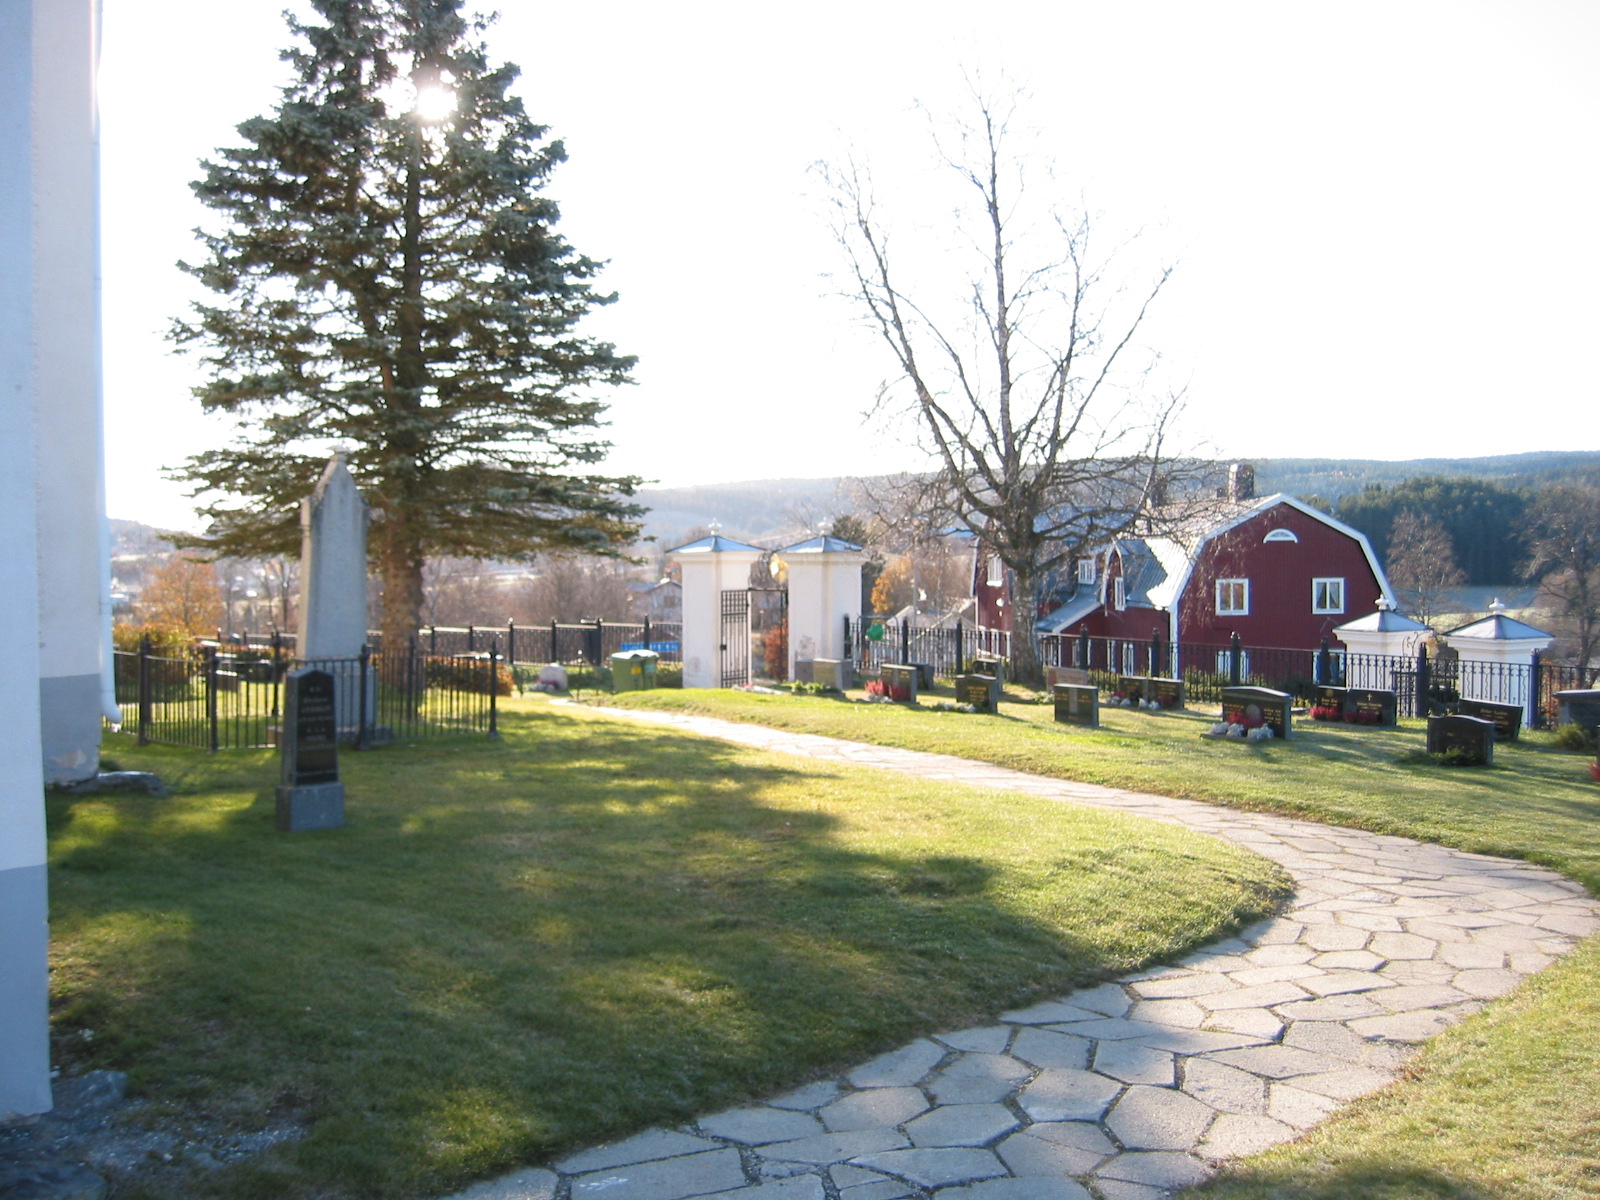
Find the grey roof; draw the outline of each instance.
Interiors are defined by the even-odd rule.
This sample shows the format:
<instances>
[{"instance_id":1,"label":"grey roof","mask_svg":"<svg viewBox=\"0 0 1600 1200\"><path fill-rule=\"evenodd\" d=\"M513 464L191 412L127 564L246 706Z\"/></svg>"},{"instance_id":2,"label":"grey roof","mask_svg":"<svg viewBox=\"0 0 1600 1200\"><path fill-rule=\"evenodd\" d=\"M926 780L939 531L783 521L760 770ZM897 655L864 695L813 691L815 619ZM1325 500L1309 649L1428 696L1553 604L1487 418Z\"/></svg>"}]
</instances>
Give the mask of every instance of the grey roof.
<instances>
[{"instance_id":1,"label":"grey roof","mask_svg":"<svg viewBox=\"0 0 1600 1200\"><path fill-rule=\"evenodd\" d=\"M1375 612L1363 617L1336 627L1332 632L1336 634L1346 631L1384 633L1404 633L1427 632L1430 627L1391 609L1381 608Z\"/></svg>"},{"instance_id":2,"label":"grey roof","mask_svg":"<svg viewBox=\"0 0 1600 1200\"><path fill-rule=\"evenodd\" d=\"M831 535L821 535L775 551L779 554L820 553L827 552L861 552L863 547Z\"/></svg>"},{"instance_id":3,"label":"grey roof","mask_svg":"<svg viewBox=\"0 0 1600 1200\"><path fill-rule=\"evenodd\" d=\"M1085 618L1100 607L1099 596L1091 589L1084 589L1080 594L1046 616L1038 620L1037 627L1040 632L1058 634L1065 632L1067 627Z\"/></svg>"},{"instance_id":4,"label":"grey roof","mask_svg":"<svg viewBox=\"0 0 1600 1200\"><path fill-rule=\"evenodd\" d=\"M1553 640L1554 635L1499 613L1495 613L1441 635L1450 640L1458 638L1501 641L1538 639Z\"/></svg>"},{"instance_id":5,"label":"grey roof","mask_svg":"<svg viewBox=\"0 0 1600 1200\"><path fill-rule=\"evenodd\" d=\"M729 551L750 551L758 553L767 553L763 548L736 541L716 534L673 549L667 552L673 554L692 553L696 554Z\"/></svg>"}]
</instances>

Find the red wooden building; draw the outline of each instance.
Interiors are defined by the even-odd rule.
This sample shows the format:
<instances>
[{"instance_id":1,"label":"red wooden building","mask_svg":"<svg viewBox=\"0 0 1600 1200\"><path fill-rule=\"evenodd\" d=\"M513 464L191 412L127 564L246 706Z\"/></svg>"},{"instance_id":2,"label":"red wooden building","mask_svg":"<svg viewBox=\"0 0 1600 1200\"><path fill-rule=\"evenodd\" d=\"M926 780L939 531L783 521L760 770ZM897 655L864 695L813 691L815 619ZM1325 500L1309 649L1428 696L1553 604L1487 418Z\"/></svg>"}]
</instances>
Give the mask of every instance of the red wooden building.
<instances>
[{"instance_id":1,"label":"red wooden building","mask_svg":"<svg viewBox=\"0 0 1600 1200\"><path fill-rule=\"evenodd\" d=\"M1118 638L1147 644L1157 632L1163 641L1222 646L1236 632L1245 646L1315 650L1335 627L1374 610L1381 596L1393 604L1394 596L1364 534L1284 493L1269 497L1230 502L1217 514L1179 535L1122 538L1081 559L1049 586L1035 615L1040 633ZM1014 617L1004 572L980 549L974 578L980 624L1012 630Z\"/></svg>"}]
</instances>

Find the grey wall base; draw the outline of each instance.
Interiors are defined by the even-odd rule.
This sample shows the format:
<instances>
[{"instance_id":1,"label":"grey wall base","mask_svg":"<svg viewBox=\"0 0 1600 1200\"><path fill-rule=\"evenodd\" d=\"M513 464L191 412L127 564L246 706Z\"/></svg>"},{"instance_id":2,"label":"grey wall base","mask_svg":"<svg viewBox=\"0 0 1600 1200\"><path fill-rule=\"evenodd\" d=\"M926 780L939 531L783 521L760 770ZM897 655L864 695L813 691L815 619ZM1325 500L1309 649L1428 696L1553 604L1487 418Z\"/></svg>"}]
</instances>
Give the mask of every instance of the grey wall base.
<instances>
[{"instance_id":1,"label":"grey wall base","mask_svg":"<svg viewBox=\"0 0 1600 1200\"><path fill-rule=\"evenodd\" d=\"M10 1116L27 1116L49 1111L52 1106L49 1059L47 882L44 864L0 871L0 983L0 1121Z\"/></svg>"},{"instance_id":2,"label":"grey wall base","mask_svg":"<svg viewBox=\"0 0 1600 1200\"><path fill-rule=\"evenodd\" d=\"M344 786L342 782L325 784L290 787L279 786L276 795L276 827L280 832L297 832L341 828L344 824Z\"/></svg>"},{"instance_id":3,"label":"grey wall base","mask_svg":"<svg viewBox=\"0 0 1600 1200\"><path fill-rule=\"evenodd\" d=\"M93 777L98 772L102 721L100 676L94 674L40 679L40 710L44 779L47 785L77 782Z\"/></svg>"}]
</instances>

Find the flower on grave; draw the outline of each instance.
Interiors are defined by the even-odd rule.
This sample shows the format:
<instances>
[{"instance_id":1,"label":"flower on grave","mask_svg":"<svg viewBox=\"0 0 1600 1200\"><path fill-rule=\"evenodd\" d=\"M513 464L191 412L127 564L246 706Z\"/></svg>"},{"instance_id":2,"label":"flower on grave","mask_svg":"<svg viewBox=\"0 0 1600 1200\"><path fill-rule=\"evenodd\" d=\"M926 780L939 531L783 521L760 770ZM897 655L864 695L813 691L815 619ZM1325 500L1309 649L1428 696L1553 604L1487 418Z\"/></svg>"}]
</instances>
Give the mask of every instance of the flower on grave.
<instances>
[{"instance_id":1,"label":"flower on grave","mask_svg":"<svg viewBox=\"0 0 1600 1200\"><path fill-rule=\"evenodd\" d=\"M960 703L955 706L956 711L973 714L979 711L976 706L969 703Z\"/></svg>"},{"instance_id":2,"label":"flower on grave","mask_svg":"<svg viewBox=\"0 0 1600 1200\"><path fill-rule=\"evenodd\" d=\"M1231 725L1224 721L1219 721L1211 726L1209 733L1216 736L1226 735Z\"/></svg>"},{"instance_id":3,"label":"flower on grave","mask_svg":"<svg viewBox=\"0 0 1600 1200\"><path fill-rule=\"evenodd\" d=\"M1596 782L1600 782L1600 758L1589 764L1590 778Z\"/></svg>"},{"instance_id":4,"label":"flower on grave","mask_svg":"<svg viewBox=\"0 0 1600 1200\"><path fill-rule=\"evenodd\" d=\"M1244 725L1236 723L1232 723L1227 726L1226 737L1237 739L1242 739L1247 736L1247 731Z\"/></svg>"},{"instance_id":5,"label":"flower on grave","mask_svg":"<svg viewBox=\"0 0 1600 1200\"><path fill-rule=\"evenodd\" d=\"M1248 741L1257 742L1273 739L1274 734L1272 728L1268 725L1261 725L1261 726L1251 729L1246 736Z\"/></svg>"},{"instance_id":6,"label":"flower on grave","mask_svg":"<svg viewBox=\"0 0 1600 1200\"><path fill-rule=\"evenodd\" d=\"M909 687L903 686L890 685L889 690L889 697L892 701L899 702L908 702L910 699L910 691Z\"/></svg>"}]
</instances>

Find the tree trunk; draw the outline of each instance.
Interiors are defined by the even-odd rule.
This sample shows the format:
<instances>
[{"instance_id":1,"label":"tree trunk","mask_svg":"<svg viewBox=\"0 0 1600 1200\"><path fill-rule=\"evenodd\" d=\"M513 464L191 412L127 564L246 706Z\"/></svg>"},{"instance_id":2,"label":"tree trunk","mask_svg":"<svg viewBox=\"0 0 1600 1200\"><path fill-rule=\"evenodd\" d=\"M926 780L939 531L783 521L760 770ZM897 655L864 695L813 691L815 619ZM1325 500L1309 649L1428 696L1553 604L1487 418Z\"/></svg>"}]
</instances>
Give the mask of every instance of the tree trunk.
<instances>
[{"instance_id":1,"label":"tree trunk","mask_svg":"<svg viewBox=\"0 0 1600 1200\"><path fill-rule=\"evenodd\" d=\"M1043 683L1043 672L1038 651L1037 622L1039 576L1031 572L1014 571L1012 593L1012 623L1010 665L1011 678L1021 685L1039 688Z\"/></svg>"},{"instance_id":2,"label":"tree trunk","mask_svg":"<svg viewBox=\"0 0 1600 1200\"><path fill-rule=\"evenodd\" d=\"M381 524L377 544L378 565L383 587L381 629L384 662L381 671L386 682L395 686L407 676L404 660L412 638L420 627L424 601L423 580L423 556L414 538L410 537L403 521L392 514Z\"/></svg>"}]
</instances>

